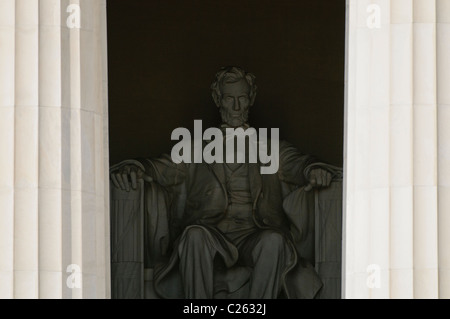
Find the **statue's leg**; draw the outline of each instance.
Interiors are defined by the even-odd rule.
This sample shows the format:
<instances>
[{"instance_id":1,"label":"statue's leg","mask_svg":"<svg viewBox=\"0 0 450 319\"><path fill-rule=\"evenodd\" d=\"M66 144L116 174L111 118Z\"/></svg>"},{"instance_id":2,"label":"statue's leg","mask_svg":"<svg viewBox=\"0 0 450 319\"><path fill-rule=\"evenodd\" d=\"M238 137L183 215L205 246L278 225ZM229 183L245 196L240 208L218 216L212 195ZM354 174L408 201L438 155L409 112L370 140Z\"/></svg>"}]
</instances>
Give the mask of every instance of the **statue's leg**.
<instances>
[{"instance_id":1,"label":"statue's leg","mask_svg":"<svg viewBox=\"0 0 450 319\"><path fill-rule=\"evenodd\" d=\"M274 299L278 297L281 289L281 278L283 273L287 267L289 262L293 256L288 242L283 234L273 230L265 230L253 235L246 240L239 246L240 258L240 262L252 267L253 271L250 280L250 287L249 298L254 299Z\"/></svg>"},{"instance_id":2,"label":"statue's leg","mask_svg":"<svg viewBox=\"0 0 450 319\"><path fill-rule=\"evenodd\" d=\"M180 239L178 247L178 251L180 260L180 271L186 298L191 299L212 299L213 295L213 273L214 257L217 251L211 241L211 234L208 233L208 230L200 226L190 226L185 230Z\"/></svg>"}]
</instances>

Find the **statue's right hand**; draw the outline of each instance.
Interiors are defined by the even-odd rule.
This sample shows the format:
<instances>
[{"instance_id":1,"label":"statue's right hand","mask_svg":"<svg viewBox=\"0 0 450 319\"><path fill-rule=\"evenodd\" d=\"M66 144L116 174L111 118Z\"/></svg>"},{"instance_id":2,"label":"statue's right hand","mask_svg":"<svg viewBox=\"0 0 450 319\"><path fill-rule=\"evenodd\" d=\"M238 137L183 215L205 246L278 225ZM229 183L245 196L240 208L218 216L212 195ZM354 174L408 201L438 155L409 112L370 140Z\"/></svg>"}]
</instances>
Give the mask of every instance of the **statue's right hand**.
<instances>
[{"instance_id":1,"label":"statue's right hand","mask_svg":"<svg viewBox=\"0 0 450 319\"><path fill-rule=\"evenodd\" d=\"M146 175L144 167L139 163L128 163L127 162L111 167L110 172L110 176L114 186L123 190L130 191L130 185L132 190L136 190L138 185L137 180L142 179L148 182L152 182L153 180L150 176Z\"/></svg>"}]
</instances>

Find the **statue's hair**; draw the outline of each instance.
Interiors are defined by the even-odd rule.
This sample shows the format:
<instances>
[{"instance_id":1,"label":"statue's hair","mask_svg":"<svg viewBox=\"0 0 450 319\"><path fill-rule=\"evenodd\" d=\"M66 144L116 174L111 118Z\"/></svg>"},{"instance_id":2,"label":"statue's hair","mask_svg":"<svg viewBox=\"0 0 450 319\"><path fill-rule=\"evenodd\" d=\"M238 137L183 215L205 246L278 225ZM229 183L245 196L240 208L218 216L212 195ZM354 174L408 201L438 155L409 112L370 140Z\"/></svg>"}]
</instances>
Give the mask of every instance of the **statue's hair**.
<instances>
[{"instance_id":1,"label":"statue's hair","mask_svg":"<svg viewBox=\"0 0 450 319\"><path fill-rule=\"evenodd\" d=\"M216 74L215 79L211 86L212 94L214 101L219 101L221 97L222 92L221 91L221 86L225 83L234 83L239 81L242 79L246 80L250 88L250 98L253 99L256 93L257 89L255 82L256 77L252 74L247 72L240 67L232 66L222 67Z\"/></svg>"}]
</instances>

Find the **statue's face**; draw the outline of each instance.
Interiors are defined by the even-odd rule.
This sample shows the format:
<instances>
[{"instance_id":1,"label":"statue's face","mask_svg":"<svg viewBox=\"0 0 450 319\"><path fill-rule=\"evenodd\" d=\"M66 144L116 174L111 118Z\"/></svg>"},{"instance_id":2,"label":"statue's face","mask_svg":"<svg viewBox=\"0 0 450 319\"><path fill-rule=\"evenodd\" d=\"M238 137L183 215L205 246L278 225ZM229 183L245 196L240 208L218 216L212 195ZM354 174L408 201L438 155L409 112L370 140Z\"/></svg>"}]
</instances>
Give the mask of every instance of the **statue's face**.
<instances>
[{"instance_id":1,"label":"statue's face","mask_svg":"<svg viewBox=\"0 0 450 319\"><path fill-rule=\"evenodd\" d=\"M239 81L234 83L226 83L222 86L221 91L220 110L223 123L225 123L232 127L237 127L241 126L247 122L248 118L250 103L250 88L247 82L243 79Z\"/></svg>"}]
</instances>

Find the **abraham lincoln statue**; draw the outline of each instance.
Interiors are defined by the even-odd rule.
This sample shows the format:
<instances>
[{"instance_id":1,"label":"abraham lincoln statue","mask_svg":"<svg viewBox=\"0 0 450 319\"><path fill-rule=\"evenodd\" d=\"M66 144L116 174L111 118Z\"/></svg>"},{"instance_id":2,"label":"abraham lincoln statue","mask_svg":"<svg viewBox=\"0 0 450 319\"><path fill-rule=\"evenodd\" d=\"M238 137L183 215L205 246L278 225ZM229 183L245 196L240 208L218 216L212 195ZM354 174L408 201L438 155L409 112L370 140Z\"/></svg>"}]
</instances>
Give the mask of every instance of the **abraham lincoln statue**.
<instances>
[{"instance_id":1,"label":"abraham lincoln statue","mask_svg":"<svg viewBox=\"0 0 450 319\"><path fill-rule=\"evenodd\" d=\"M291 207L285 202L288 195L294 191L301 191L301 197L313 196L313 189L328 188L335 173L331 167L316 161L314 157L303 154L288 142L280 141L279 146L278 171L273 174L260 174L261 163L239 163L225 161L221 163L176 163L168 154L158 158L130 160L119 163L111 168L111 181L116 188L129 191L135 189L139 179L145 180L145 184L153 183L166 190L170 199L167 210L170 232L170 239L166 249L167 258L154 266L154 289L160 298L217 298L223 292L225 297L233 292L240 291L239 297L254 299L273 298L313 298L321 287L322 283L307 255L301 255L305 250L303 241L307 236L307 210L312 207ZM225 133L227 128L249 128L248 117L256 96L255 76L238 67L225 67L218 72L212 85L212 97L220 113L222 122L219 128Z\"/></svg>"}]
</instances>

